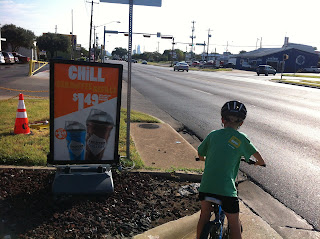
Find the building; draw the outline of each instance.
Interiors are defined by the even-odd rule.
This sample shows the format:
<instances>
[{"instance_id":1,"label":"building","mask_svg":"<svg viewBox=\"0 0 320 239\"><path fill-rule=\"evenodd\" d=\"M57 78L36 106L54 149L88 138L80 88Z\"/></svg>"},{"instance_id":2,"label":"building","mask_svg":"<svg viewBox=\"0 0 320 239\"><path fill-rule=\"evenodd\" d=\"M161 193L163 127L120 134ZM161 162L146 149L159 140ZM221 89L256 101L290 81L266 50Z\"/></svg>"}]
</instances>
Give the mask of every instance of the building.
<instances>
[{"instance_id":1,"label":"building","mask_svg":"<svg viewBox=\"0 0 320 239\"><path fill-rule=\"evenodd\" d=\"M249 52L244 53L233 56L236 57L236 68L246 70L254 70L259 65L267 64L272 66L278 71L276 72L281 72L283 67L283 72L301 72L305 68L312 66L317 66L319 59L319 54L315 51L314 47L306 45L301 44L289 43L286 37L285 44L280 48L260 48L256 50ZM288 59L284 61L284 58L287 54Z\"/></svg>"},{"instance_id":2,"label":"building","mask_svg":"<svg viewBox=\"0 0 320 239\"><path fill-rule=\"evenodd\" d=\"M137 54L141 54L140 45L138 45L137 50Z\"/></svg>"}]
</instances>

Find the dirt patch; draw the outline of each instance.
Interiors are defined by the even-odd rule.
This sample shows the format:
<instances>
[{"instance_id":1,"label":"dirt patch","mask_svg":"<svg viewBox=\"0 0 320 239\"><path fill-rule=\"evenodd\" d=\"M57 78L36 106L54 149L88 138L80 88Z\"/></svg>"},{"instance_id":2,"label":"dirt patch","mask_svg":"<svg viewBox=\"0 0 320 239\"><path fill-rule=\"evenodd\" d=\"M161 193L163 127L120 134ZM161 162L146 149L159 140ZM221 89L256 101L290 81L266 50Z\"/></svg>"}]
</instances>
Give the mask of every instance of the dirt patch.
<instances>
[{"instance_id":1,"label":"dirt patch","mask_svg":"<svg viewBox=\"0 0 320 239\"><path fill-rule=\"evenodd\" d=\"M67 196L55 198L51 191L55 170L9 169L5 168L0 170L0 238L6 235L11 235L11 238L114 238L128 238L170 221L195 213L200 210L200 204L197 200L197 194L182 196L178 192L183 185L187 185L192 182L181 182L179 178L171 179L145 173L113 172L113 179L115 187L115 192L108 196Z\"/></svg>"}]
</instances>

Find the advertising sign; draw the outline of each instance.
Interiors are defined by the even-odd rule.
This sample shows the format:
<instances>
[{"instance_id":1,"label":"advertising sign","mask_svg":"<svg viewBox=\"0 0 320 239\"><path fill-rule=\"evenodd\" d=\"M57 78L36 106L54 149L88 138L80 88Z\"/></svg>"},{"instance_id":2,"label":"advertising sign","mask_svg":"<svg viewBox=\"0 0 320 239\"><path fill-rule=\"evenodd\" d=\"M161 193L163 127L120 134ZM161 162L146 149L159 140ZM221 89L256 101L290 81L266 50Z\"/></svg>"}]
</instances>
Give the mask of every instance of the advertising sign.
<instances>
[{"instance_id":1,"label":"advertising sign","mask_svg":"<svg viewBox=\"0 0 320 239\"><path fill-rule=\"evenodd\" d=\"M121 64L113 64L84 62L60 60L52 60L50 63L50 154L48 158L48 164L116 164L119 162L118 151L119 127L120 114L121 92L122 75L123 67Z\"/></svg>"}]
</instances>

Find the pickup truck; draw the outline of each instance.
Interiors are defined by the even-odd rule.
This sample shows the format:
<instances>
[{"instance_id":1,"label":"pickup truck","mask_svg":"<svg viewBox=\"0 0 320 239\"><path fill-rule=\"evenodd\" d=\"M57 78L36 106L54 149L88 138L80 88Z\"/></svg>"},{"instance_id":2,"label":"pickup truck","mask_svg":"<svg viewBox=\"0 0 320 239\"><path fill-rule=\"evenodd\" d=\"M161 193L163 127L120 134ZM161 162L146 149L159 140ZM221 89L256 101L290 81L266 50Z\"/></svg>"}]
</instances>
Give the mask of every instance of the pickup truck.
<instances>
[{"instance_id":1,"label":"pickup truck","mask_svg":"<svg viewBox=\"0 0 320 239\"><path fill-rule=\"evenodd\" d=\"M320 73L320 68L319 68L316 66L312 66L308 68L306 68L305 67L304 72L315 73Z\"/></svg>"}]
</instances>

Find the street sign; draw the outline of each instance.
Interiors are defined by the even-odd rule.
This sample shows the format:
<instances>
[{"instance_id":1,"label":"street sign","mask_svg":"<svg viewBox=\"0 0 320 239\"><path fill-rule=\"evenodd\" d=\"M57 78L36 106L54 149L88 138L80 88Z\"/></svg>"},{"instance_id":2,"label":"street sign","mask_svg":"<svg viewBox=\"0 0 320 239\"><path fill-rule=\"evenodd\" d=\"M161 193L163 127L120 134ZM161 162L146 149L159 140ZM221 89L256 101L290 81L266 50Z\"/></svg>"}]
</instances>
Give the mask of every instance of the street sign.
<instances>
[{"instance_id":1,"label":"street sign","mask_svg":"<svg viewBox=\"0 0 320 239\"><path fill-rule=\"evenodd\" d=\"M196 45L206 46L205 45L204 43L196 43Z\"/></svg>"},{"instance_id":2,"label":"street sign","mask_svg":"<svg viewBox=\"0 0 320 239\"><path fill-rule=\"evenodd\" d=\"M106 30L103 32L113 34L118 34L118 31L110 30Z\"/></svg>"},{"instance_id":3,"label":"street sign","mask_svg":"<svg viewBox=\"0 0 320 239\"><path fill-rule=\"evenodd\" d=\"M150 6L161 7L162 3L162 0L133 0L133 5L137 5ZM128 0L100 0L100 2L114 3L123 4L128 4L131 2Z\"/></svg>"}]
</instances>

